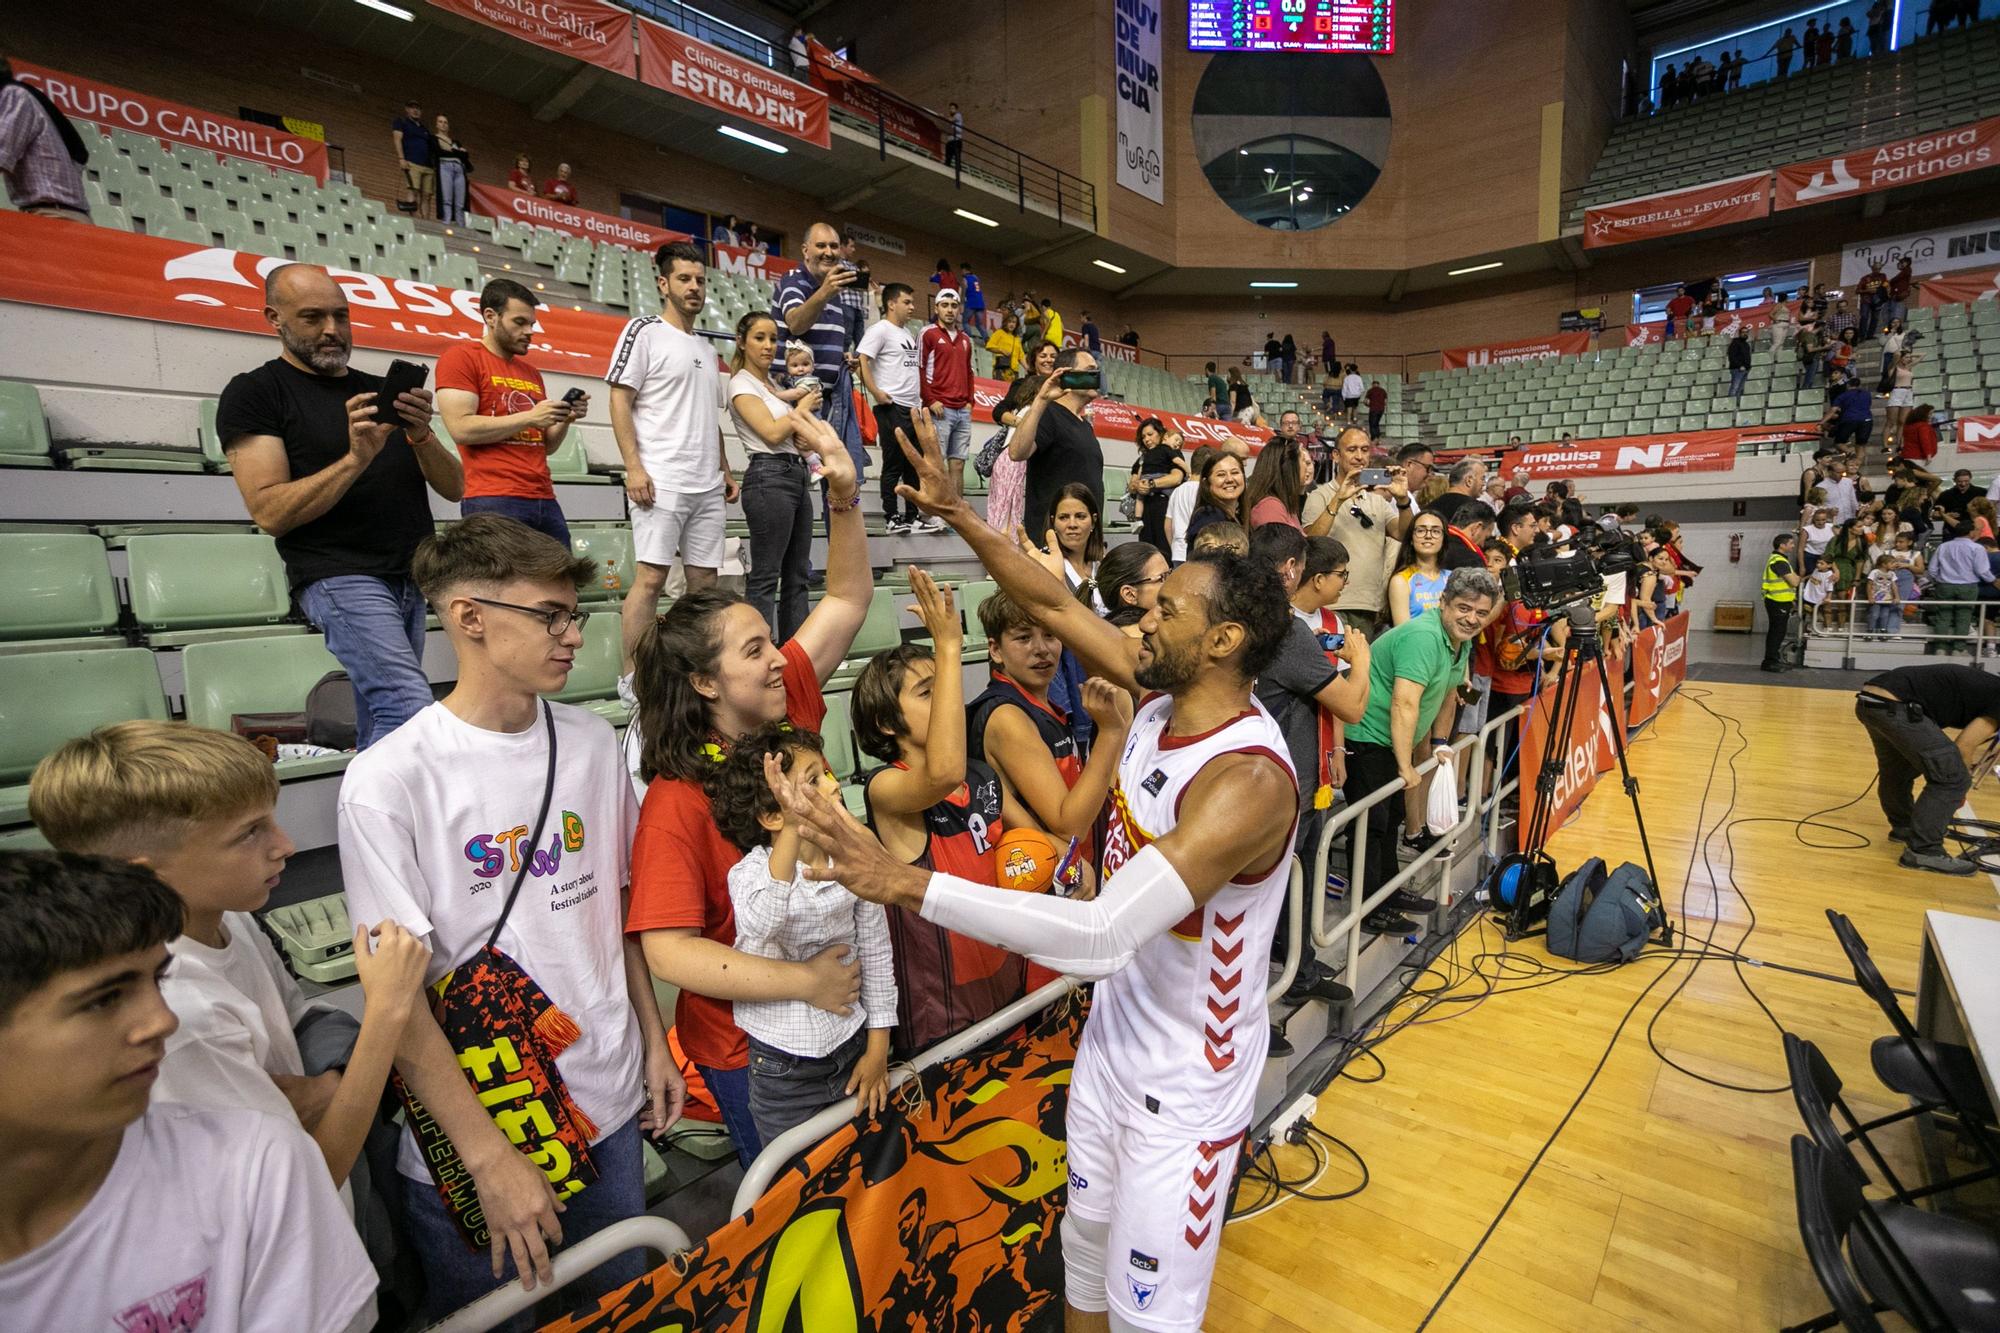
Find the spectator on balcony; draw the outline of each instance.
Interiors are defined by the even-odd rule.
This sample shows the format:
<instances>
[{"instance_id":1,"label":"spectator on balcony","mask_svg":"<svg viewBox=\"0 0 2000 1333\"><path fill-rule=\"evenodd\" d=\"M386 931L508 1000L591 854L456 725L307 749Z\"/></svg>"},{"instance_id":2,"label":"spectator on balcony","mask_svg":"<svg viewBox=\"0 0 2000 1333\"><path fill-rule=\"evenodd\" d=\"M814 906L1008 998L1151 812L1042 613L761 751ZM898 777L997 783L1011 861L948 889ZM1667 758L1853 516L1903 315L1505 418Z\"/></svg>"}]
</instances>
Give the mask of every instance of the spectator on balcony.
<instances>
[{"instance_id":1,"label":"spectator on balcony","mask_svg":"<svg viewBox=\"0 0 2000 1333\"><path fill-rule=\"evenodd\" d=\"M1836 43L1836 30L1830 22L1821 28L1816 45L1817 63L1823 67L1830 66L1834 59Z\"/></svg>"},{"instance_id":2,"label":"spectator on balcony","mask_svg":"<svg viewBox=\"0 0 2000 1333\"><path fill-rule=\"evenodd\" d=\"M794 78L804 81L809 79L811 68L809 39L803 25L795 25L791 32L788 43L788 51L791 69Z\"/></svg>"},{"instance_id":3,"label":"spectator on balcony","mask_svg":"<svg viewBox=\"0 0 2000 1333\"><path fill-rule=\"evenodd\" d=\"M1844 16L1840 19L1834 40L1834 57L1842 62L1853 58L1855 53L1854 48L1855 30L1850 18Z\"/></svg>"},{"instance_id":4,"label":"spectator on balcony","mask_svg":"<svg viewBox=\"0 0 2000 1333\"><path fill-rule=\"evenodd\" d=\"M987 307L982 285L970 261L961 261L959 268L959 282L963 300L964 319L967 329L977 334L983 334L987 327Z\"/></svg>"},{"instance_id":5,"label":"spectator on balcony","mask_svg":"<svg viewBox=\"0 0 2000 1333\"><path fill-rule=\"evenodd\" d=\"M448 117L441 114L434 118L433 139L436 159L437 181L437 217L445 224L463 224L467 198L467 178L471 170L469 152L451 137Z\"/></svg>"},{"instance_id":6,"label":"spectator on balcony","mask_svg":"<svg viewBox=\"0 0 2000 1333\"><path fill-rule=\"evenodd\" d=\"M1804 32L1801 52L1803 69L1812 70L1821 63L1819 54L1820 28L1817 18L1809 20Z\"/></svg>"},{"instance_id":7,"label":"spectator on balcony","mask_svg":"<svg viewBox=\"0 0 2000 1333\"><path fill-rule=\"evenodd\" d=\"M921 401L933 420L946 463L947 478L957 496L963 485L964 463L970 451L972 391L973 387L972 342L961 327L962 297L957 290L940 291L935 302L935 322L923 329L918 342Z\"/></svg>"},{"instance_id":8,"label":"spectator on balcony","mask_svg":"<svg viewBox=\"0 0 2000 1333\"><path fill-rule=\"evenodd\" d=\"M736 215L730 214L722 221L715 223L710 238L713 244L730 246L734 247L740 245L739 229L740 223Z\"/></svg>"},{"instance_id":9,"label":"spectator on balcony","mask_svg":"<svg viewBox=\"0 0 2000 1333\"><path fill-rule=\"evenodd\" d=\"M961 167L964 132L964 118L957 103L951 101L948 105L947 128L944 163L949 170L958 171Z\"/></svg>"},{"instance_id":10,"label":"spectator on balcony","mask_svg":"<svg viewBox=\"0 0 2000 1333\"><path fill-rule=\"evenodd\" d=\"M1800 43L1791 26L1786 26L1771 49L1764 54L1776 59L1777 78L1787 78L1795 54L1799 48Z\"/></svg>"},{"instance_id":11,"label":"spectator on balcony","mask_svg":"<svg viewBox=\"0 0 2000 1333\"><path fill-rule=\"evenodd\" d=\"M435 191L434 140L424 125L420 103L413 99L405 104L403 114L391 121L392 138L405 186L397 204L399 211L421 216L426 201L433 199Z\"/></svg>"},{"instance_id":12,"label":"spectator on balcony","mask_svg":"<svg viewBox=\"0 0 2000 1333\"><path fill-rule=\"evenodd\" d=\"M1908 305L1914 281L1912 271L1912 258L1905 256L1899 260L1896 273L1888 279L1887 300L1884 313L1886 318L1896 321L1904 321L1907 317Z\"/></svg>"},{"instance_id":13,"label":"spectator on balcony","mask_svg":"<svg viewBox=\"0 0 2000 1333\"><path fill-rule=\"evenodd\" d=\"M1684 283L1666 305L1667 325L1664 336L1672 340L1678 329L1685 333L1690 319L1695 311L1697 302Z\"/></svg>"},{"instance_id":14,"label":"spectator on balcony","mask_svg":"<svg viewBox=\"0 0 2000 1333\"><path fill-rule=\"evenodd\" d=\"M745 239L746 247L752 255L761 256L767 256L770 251L770 241L761 234L756 224L747 224Z\"/></svg>"},{"instance_id":15,"label":"spectator on balcony","mask_svg":"<svg viewBox=\"0 0 2000 1333\"><path fill-rule=\"evenodd\" d=\"M1872 57L1880 54L1888 48L1890 42L1893 10L1890 0L1877 0L1866 13L1866 33L1869 45L1868 54Z\"/></svg>"},{"instance_id":16,"label":"spectator on balcony","mask_svg":"<svg viewBox=\"0 0 2000 1333\"><path fill-rule=\"evenodd\" d=\"M437 362L434 375L438 410L462 460L465 484L460 514L497 513L518 520L568 546L571 534L557 500L547 458L565 442L572 425L587 414L588 396L573 401L548 398L540 371L525 359L533 340L539 299L523 284L503 278L487 282L478 299L484 327L480 343L454 342Z\"/></svg>"},{"instance_id":17,"label":"spectator on balcony","mask_svg":"<svg viewBox=\"0 0 2000 1333\"><path fill-rule=\"evenodd\" d=\"M1778 302L1772 308L1770 328L1772 337L1772 349L1774 354L1782 354L1787 348L1797 328L1788 303Z\"/></svg>"},{"instance_id":18,"label":"spectator on balcony","mask_svg":"<svg viewBox=\"0 0 2000 1333\"><path fill-rule=\"evenodd\" d=\"M543 183L541 191L543 197L563 204L574 205L577 201L577 195L571 180L571 167L569 163L563 162L558 165L556 176Z\"/></svg>"},{"instance_id":19,"label":"spectator on balcony","mask_svg":"<svg viewBox=\"0 0 2000 1333\"><path fill-rule=\"evenodd\" d=\"M89 205L82 170L89 152L72 124L39 88L15 78L11 66L0 58L0 167L12 205L21 211L80 219L87 218Z\"/></svg>"},{"instance_id":20,"label":"spectator on balcony","mask_svg":"<svg viewBox=\"0 0 2000 1333\"><path fill-rule=\"evenodd\" d=\"M431 432L432 395L419 387L397 397L398 421L376 420L376 398L383 381L349 366L352 349L348 298L323 268L285 263L265 277L265 317L281 341L282 356L230 380L218 404L217 430L253 522L276 539L294 598L354 682L358 747L365 749L433 702L421 660L426 636L426 605L410 575L412 555L433 528L426 488L455 503L465 492L460 460Z\"/></svg>"},{"instance_id":21,"label":"spectator on balcony","mask_svg":"<svg viewBox=\"0 0 2000 1333\"><path fill-rule=\"evenodd\" d=\"M1747 63L1744 51L1739 47L1735 52L1728 87L1733 90L1740 87L1743 71Z\"/></svg>"},{"instance_id":22,"label":"spectator on balcony","mask_svg":"<svg viewBox=\"0 0 2000 1333\"><path fill-rule=\"evenodd\" d=\"M1673 110L1681 101L1681 80L1676 66L1669 63L1662 72L1659 91L1661 110Z\"/></svg>"},{"instance_id":23,"label":"spectator on balcony","mask_svg":"<svg viewBox=\"0 0 2000 1333\"><path fill-rule=\"evenodd\" d=\"M1724 91L1731 86L1736 77L1736 70L1733 56L1727 49L1719 54L1715 70L1711 82L1711 91L1716 92Z\"/></svg>"},{"instance_id":24,"label":"spectator on balcony","mask_svg":"<svg viewBox=\"0 0 2000 1333\"><path fill-rule=\"evenodd\" d=\"M523 152L517 155L515 166L507 178L507 187L515 191L532 195L537 192L531 172L531 165L529 156Z\"/></svg>"},{"instance_id":25,"label":"spectator on balcony","mask_svg":"<svg viewBox=\"0 0 2000 1333\"><path fill-rule=\"evenodd\" d=\"M1748 333L1740 327L1727 345L1727 363L1730 374L1729 394L1733 400L1740 401L1752 364L1752 353Z\"/></svg>"},{"instance_id":26,"label":"spectator on balcony","mask_svg":"<svg viewBox=\"0 0 2000 1333\"><path fill-rule=\"evenodd\" d=\"M853 407L853 381L847 351L859 341L862 329L861 308L851 300L862 280L861 270L840 258L842 239L834 226L820 221L807 228L802 247L802 264L785 275L774 290L772 313L780 320L788 339L803 340L813 351L815 373L825 391L823 411L827 424L841 437L855 466L857 478L865 478L866 455Z\"/></svg>"}]
</instances>

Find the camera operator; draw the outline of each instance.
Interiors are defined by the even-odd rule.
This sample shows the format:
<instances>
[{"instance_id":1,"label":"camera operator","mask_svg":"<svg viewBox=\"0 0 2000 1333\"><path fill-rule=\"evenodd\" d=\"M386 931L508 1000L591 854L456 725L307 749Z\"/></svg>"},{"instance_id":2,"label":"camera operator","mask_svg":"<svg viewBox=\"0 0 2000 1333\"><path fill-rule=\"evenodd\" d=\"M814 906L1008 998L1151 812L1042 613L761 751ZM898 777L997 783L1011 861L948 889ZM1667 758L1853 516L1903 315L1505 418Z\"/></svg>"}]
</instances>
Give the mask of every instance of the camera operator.
<instances>
[{"instance_id":1,"label":"camera operator","mask_svg":"<svg viewBox=\"0 0 2000 1333\"><path fill-rule=\"evenodd\" d=\"M1909 665L1877 675L1863 685L1856 698L1856 717L1868 733L1878 761L1878 797L1889 827L1889 839L1906 844L1899 865L1951 875L1971 875L1976 868L1971 861L1946 853L1943 841L1949 822L1970 789L1980 752L1992 743L2000 717L2000 678L1970 664ZM1924 777L1924 791L1912 800L1917 777Z\"/></svg>"},{"instance_id":2,"label":"camera operator","mask_svg":"<svg viewBox=\"0 0 2000 1333\"><path fill-rule=\"evenodd\" d=\"M1371 467L1373 447L1365 429L1350 427L1341 430L1335 441L1334 479L1314 489L1306 498L1301 515L1309 536L1333 535L1349 552L1349 582L1335 608L1350 632L1360 631L1372 641L1383 618L1387 581L1394 570L1398 547L1415 517L1406 504L1408 489L1400 468Z\"/></svg>"}]
</instances>

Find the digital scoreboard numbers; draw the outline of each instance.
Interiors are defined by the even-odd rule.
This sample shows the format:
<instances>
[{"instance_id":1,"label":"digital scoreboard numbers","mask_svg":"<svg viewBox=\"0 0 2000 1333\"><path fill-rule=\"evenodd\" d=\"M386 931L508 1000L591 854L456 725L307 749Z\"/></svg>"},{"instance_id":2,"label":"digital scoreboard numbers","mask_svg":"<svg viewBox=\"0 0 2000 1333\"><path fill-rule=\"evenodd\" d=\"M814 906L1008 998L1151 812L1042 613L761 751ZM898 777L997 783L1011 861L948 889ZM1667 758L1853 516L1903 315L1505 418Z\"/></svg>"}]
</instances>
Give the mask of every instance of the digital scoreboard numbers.
<instances>
[{"instance_id":1,"label":"digital scoreboard numbers","mask_svg":"<svg viewBox=\"0 0 2000 1333\"><path fill-rule=\"evenodd\" d=\"M1191 50L1242 51L1391 53L1394 49L1394 0L1189 0L1189 46Z\"/></svg>"}]
</instances>

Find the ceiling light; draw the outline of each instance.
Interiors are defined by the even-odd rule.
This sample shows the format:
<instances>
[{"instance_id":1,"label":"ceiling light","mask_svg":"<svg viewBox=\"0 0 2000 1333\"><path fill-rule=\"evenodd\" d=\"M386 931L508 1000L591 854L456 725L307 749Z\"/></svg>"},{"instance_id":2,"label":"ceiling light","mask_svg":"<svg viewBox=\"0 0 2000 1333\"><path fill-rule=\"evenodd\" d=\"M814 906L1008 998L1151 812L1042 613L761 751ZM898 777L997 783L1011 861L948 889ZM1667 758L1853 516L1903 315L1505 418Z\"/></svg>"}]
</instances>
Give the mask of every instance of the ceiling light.
<instances>
[{"instance_id":1,"label":"ceiling light","mask_svg":"<svg viewBox=\"0 0 2000 1333\"><path fill-rule=\"evenodd\" d=\"M1244 148L1239 148L1239 156L1248 156L1250 155L1248 150Z\"/></svg>"},{"instance_id":2,"label":"ceiling light","mask_svg":"<svg viewBox=\"0 0 2000 1333\"><path fill-rule=\"evenodd\" d=\"M1248 285L1254 289L1293 289L1298 287L1298 281L1253 281Z\"/></svg>"},{"instance_id":3,"label":"ceiling light","mask_svg":"<svg viewBox=\"0 0 2000 1333\"><path fill-rule=\"evenodd\" d=\"M718 133L776 154L785 154L790 151L786 146L750 133L730 125L722 125L718 127Z\"/></svg>"},{"instance_id":4,"label":"ceiling light","mask_svg":"<svg viewBox=\"0 0 2000 1333\"><path fill-rule=\"evenodd\" d=\"M1092 264L1113 273L1122 275L1128 273L1125 268L1102 259L1093 259Z\"/></svg>"},{"instance_id":5,"label":"ceiling light","mask_svg":"<svg viewBox=\"0 0 2000 1333\"><path fill-rule=\"evenodd\" d=\"M1498 268L1503 266L1503 261L1493 261L1489 262L1451 270L1448 271L1448 276L1459 276Z\"/></svg>"},{"instance_id":6,"label":"ceiling light","mask_svg":"<svg viewBox=\"0 0 2000 1333\"><path fill-rule=\"evenodd\" d=\"M1757 278L1758 274L1754 272L1740 274L1727 276L1723 281L1730 282L1744 282L1751 281Z\"/></svg>"},{"instance_id":7,"label":"ceiling light","mask_svg":"<svg viewBox=\"0 0 2000 1333\"><path fill-rule=\"evenodd\" d=\"M954 215L988 227L998 228L999 222L962 208L955 208L953 211Z\"/></svg>"},{"instance_id":8,"label":"ceiling light","mask_svg":"<svg viewBox=\"0 0 2000 1333\"><path fill-rule=\"evenodd\" d=\"M412 12L382 0L356 0L357 3L386 15L405 21L412 21L414 16Z\"/></svg>"}]
</instances>

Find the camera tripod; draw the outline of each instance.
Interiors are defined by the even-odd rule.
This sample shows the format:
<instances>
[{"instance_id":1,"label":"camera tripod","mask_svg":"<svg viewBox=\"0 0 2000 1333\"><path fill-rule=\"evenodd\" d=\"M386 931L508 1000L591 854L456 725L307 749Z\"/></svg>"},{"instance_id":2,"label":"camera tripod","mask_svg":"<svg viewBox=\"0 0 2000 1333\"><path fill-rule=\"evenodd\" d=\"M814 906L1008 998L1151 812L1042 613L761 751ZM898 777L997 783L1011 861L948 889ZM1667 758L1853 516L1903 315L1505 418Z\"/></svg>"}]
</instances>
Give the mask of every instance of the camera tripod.
<instances>
[{"instance_id":1,"label":"camera tripod","mask_svg":"<svg viewBox=\"0 0 2000 1333\"><path fill-rule=\"evenodd\" d=\"M1526 880L1506 914L1506 936L1511 939L1523 937L1534 923L1545 916L1556 887L1555 864L1543 849L1552 829L1556 788L1568 763L1568 737L1581 701L1584 663L1595 663L1624 792L1630 800L1647 873L1657 895L1660 886L1639 800L1639 783L1630 772L1620 710L1606 668L1602 642L1590 604L1581 602L1558 610L1570 628L1563 652L1543 757L1536 777L1534 800L1522 846L1527 849L1523 875ZM1664 927L1670 944L1672 927Z\"/></svg>"}]
</instances>

